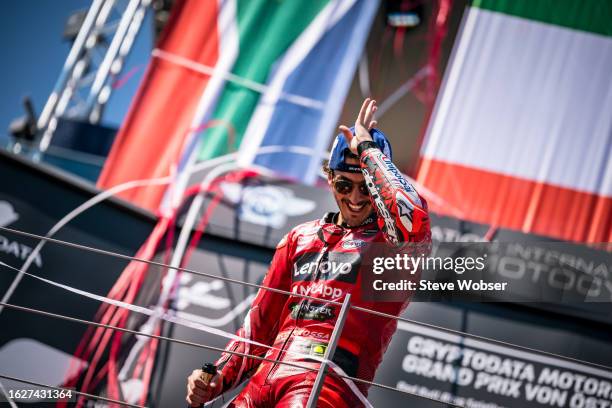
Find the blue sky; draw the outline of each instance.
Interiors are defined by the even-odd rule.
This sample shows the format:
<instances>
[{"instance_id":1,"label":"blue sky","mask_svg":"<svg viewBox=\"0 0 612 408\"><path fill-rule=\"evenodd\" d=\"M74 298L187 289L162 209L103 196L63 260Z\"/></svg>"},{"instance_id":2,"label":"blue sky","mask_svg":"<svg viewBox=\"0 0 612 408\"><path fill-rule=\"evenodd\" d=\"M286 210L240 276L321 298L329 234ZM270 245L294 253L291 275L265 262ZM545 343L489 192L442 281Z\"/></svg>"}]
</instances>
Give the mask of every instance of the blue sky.
<instances>
[{"instance_id":1,"label":"blue sky","mask_svg":"<svg viewBox=\"0 0 612 408\"><path fill-rule=\"evenodd\" d=\"M28 95L32 97L37 115L40 113L58 77L71 45L62 39L63 28L68 17L73 11L88 8L91 0L63 0L59 1L45 0L12 0L3 3L0 19L0 49L2 53L0 68L0 146L5 147L8 141L8 128L11 120L24 114L21 101L23 96ZM118 126L123 119L144 72L149 58L153 40L152 16L149 12L122 73L135 69L135 74L120 88L114 91L107 107L102 123L112 126Z\"/></svg>"}]
</instances>

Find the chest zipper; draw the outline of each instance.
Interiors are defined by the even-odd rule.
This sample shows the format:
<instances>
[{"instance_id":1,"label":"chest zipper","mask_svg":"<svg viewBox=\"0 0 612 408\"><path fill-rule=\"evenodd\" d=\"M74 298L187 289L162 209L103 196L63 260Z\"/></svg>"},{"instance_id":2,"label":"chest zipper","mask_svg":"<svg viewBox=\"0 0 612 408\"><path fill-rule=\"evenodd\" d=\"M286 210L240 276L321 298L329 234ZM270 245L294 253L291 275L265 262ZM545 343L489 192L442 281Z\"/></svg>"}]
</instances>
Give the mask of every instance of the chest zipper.
<instances>
[{"instance_id":1,"label":"chest zipper","mask_svg":"<svg viewBox=\"0 0 612 408\"><path fill-rule=\"evenodd\" d=\"M287 347L288 342L293 338L293 334L298 325L299 320L303 318L305 304L310 300L303 297L300 302L298 312L297 310L294 326L291 330L290 334L285 339L281 348L279 352L279 359L282 360L282 356L285 351ZM317 264L315 276L312 282L318 281L320 276L320 266L321 262L324 257L329 251L329 246L326 242L323 250L317 260ZM266 384L278 369L281 363L275 363L268 373L266 377Z\"/></svg>"}]
</instances>

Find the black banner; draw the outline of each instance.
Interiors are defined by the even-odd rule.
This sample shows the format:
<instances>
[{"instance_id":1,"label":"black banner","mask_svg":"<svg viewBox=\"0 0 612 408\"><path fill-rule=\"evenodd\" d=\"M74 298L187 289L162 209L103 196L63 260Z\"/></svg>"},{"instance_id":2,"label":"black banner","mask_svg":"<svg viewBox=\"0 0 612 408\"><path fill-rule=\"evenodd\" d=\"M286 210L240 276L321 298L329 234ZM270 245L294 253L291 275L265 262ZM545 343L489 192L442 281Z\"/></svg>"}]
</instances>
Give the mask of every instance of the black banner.
<instances>
[{"instance_id":1,"label":"black banner","mask_svg":"<svg viewBox=\"0 0 612 408\"><path fill-rule=\"evenodd\" d=\"M610 407L611 372L540 353L536 350L612 366L612 351L610 335L611 311L607 303L550 304L532 303L445 303L413 302L403 315L408 319L532 348L531 352L467 337L430 327L401 322L374 380L415 393L472 407ZM254 198L248 211L241 207L239 194L226 199L214 215L213 225L191 257L190 268L250 282L260 282L277 242L295 224L322 216L326 210L334 210L335 204L327 190L260 180L255 184L261 194L277 189L302 212L268 217L272 207L256 207ZM4 226L43 235L62 217L98 192L92 187L43 167L35 166L1 152L0 223ZM6 309L0 315L0 372L55 385L62 383L67 362L85 330L85 326ZM59 239L133 255L149 234L156 221L152 216L117 200L106 201L83 213L56 234ZM241 323L254 295L254 289L192 274L182 274L178 297L173 305L174 313L232 333ZM105 295L125 266L126 261L47 243L28 271L76 288ZM216 360L218 353L180 344L163 342L159 352L148 407L183 406L186 376L203 363ZM544 286L571 281L566 272L540 272L516 266L521 262L541 262L545 257L536 258L532 243L547 245L546 239L500 229L495 238L500 242L520 244L499 256L492 274L531 288L536 276ZM31 279L25 276L8 302L91 320L100 303ZM432 215L435 241L456 242L481 241L489 227ZM19 268L38 242L3 231L0 235L0 261ZM374 406L394 407L399 406L438 407L434 402L372 387L368 396ZM179 339L223 347L229 339L180 326L167 326L164 334ZM585 262L584 254L594 250L572 243L563 258L577 275L599 276L600 268ZM4 295L17 273L0 266L0 293ZM326 318L328 312L313 305L311 318ZM567 289L580 294L581 285L577 277ZM561 251L552 256L558 264ZM314 207L304 205L314 201Z\"/></svg>"}]
</instances>

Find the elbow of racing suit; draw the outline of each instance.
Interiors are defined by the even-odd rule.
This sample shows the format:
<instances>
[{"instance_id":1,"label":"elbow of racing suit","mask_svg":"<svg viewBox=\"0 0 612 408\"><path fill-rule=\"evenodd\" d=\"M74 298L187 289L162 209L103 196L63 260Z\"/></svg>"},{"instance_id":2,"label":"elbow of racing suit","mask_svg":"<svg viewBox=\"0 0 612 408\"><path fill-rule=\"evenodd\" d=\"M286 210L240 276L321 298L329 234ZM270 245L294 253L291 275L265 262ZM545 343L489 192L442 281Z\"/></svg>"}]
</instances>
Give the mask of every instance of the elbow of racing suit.
<instances>
[{"instance_id":1,"label":"elbow of racing suit","mask_svg":"<svg viewBox=\"0 0 612 408\"><path fill-rule=\"evenodd\" d=\"M378 216L378 222L386 241L393 246L398 247L404 246L408 243L424 243L429 246L431 241L430 223L426 200L422 198L391 161L377 146L374 142L361 142L358 147L358 151L360 158L361 168L370 194L370 198Z\"/></svg>"},{"instance_id":2,"label":"elbow of racing suit","mask_svg":"<svg viewBox=\"0 0 612 408\"><path fill-rule=\"evenodd\" d=\"M263 289L259 289L241 328L237 331L236 335L241 338L248 339L263 345L259 345L237 340L230 341L224 350L263 357L269 349L266 345L271 345L276 337L281 319L282 309L287 300L288 295ZM223 383L222 392L230 390L252 375L261 364L262 360L224 352L216 364L223 377ZM281 240L277 246L275 254L262 284L263 286L286 290L290 289L289 241L288 234Z\"/></svg>"}]
</instances>

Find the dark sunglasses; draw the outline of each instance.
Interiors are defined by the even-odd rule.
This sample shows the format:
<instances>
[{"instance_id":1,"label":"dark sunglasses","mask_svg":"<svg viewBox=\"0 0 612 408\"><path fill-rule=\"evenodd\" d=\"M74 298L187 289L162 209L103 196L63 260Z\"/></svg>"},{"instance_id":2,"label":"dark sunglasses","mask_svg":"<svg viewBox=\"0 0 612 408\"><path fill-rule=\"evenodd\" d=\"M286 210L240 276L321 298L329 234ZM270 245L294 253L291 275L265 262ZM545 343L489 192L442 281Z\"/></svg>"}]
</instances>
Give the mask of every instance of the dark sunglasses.
<instances>
[{"instance_id":1,"label":"dark sunglasses","mask_svg":"<svg viewBox=\"0 0 612 408\"><path fill-rule=\"evenodd\" d=\"M358 184L358 187L361 194L365 195L369 195L369 192L365 182L359 183L355 183L349 180L345 179L337 179L333 181L333 185L336 192L343 195L349 194L353 191L355 184Z\"/></svg>"}]
</instances>

